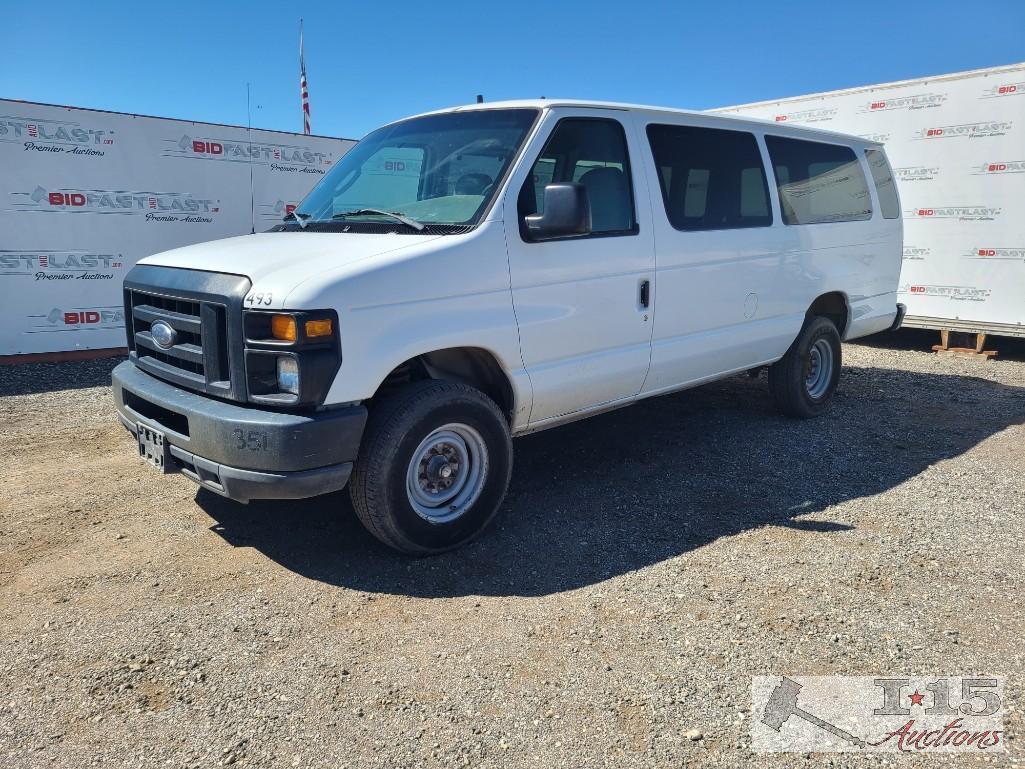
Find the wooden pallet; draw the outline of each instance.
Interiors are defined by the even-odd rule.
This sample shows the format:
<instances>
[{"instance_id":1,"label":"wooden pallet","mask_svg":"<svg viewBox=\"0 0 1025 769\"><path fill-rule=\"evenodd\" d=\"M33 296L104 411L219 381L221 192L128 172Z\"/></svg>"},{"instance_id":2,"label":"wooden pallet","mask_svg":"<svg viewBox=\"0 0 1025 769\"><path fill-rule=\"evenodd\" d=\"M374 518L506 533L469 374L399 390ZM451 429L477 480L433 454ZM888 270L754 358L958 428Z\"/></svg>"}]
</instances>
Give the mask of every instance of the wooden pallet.
<instances>
[{"instance_id":1,"label":"wooden pallet","mask_svg":"<svg viewBox=\"0 0 1025 769\"><path fill-rule=\"evenodd\" d=\"M932 347L936 354L957 357L978 358L988 360L998 355L996 350L984 350L987 333L979 333L971 334L959 332L954 332L945 329L940 331L941 343ZM957 334L961 336L975 337L975 347L950 347L951 334Z\"/></svg>"}]
</instances>

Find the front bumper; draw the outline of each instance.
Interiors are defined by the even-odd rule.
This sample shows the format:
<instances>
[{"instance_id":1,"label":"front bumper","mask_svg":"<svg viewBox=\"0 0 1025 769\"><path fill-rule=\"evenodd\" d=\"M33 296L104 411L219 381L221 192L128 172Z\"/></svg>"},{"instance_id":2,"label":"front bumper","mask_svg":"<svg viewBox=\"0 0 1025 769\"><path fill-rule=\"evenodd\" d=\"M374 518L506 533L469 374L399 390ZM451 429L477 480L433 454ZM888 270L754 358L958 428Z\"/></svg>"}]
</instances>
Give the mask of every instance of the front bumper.
<instances>
[{"instance_id":1,"label":"front bumper","mask_svg":"<svg viewBox=\"0 0 1025 769\"><path fill-rule=\"evenodd\" d=\"M128 361L113 369L112 384L115 402L122 424L135 435L139 422L164 434L170 456L169 469L185 475L206 488L235 500L304 498L343 489L352 470L367 417L366 407L357 406L306 413L291 413L263 410L226 402L185 390L145 373Z\"/></svg>"},{"instance_id":2,"label":"front bumper","mask_svg":"<svg viewBox=\"0 0 1025 769\"><path fill-rule=\"evenodd\" d=\"M901 328L907 311L906 305L902 303L896 305L897 309L897 313L893 322L889 330L893 331Z\"/></svg>"}]
</instances>

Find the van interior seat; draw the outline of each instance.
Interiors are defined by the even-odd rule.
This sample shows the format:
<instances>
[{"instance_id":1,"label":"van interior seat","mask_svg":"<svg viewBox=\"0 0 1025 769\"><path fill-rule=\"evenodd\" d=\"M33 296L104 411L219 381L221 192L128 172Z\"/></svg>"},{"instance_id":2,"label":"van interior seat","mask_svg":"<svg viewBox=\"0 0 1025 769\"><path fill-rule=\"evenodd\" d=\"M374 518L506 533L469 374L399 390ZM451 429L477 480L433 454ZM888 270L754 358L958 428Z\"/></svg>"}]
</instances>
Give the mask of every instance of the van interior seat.
<instances>
[{"instance_id":1,"label":"van interior seat","mask_svg":"<svg viewBox=\"0 0 1025 769\"><path fill-rule=\"evenodd\" d=\"M604 232L628 230L632 227L632 208L627 181L623 172L619 169L611 167L601 167L585 172L578 181L586 188L591 210L593 232Z\"/></svg>"},{"instance_id":2,"label":"van interior seat","mask_svg":"<svg viewBox=\"0 0 1025 769\"><path fill-rule=\"evenodd\" d=\"M728 213L735 202L729 199L730 190L718 183L722 176L722 169L715 167L703 168L689 157L682 159L674 168L669 187L667 206L671 221L692 230L715 229L730 226ZM698 173L697 182L693 177Z\"/></svg>"},{"instance_id":3,"label":"van interior seat","mask_svg":"<svg viewBox=\"0 0 1025 769\"><path fill-rule=\"evenodd\" d=\"M674 166L667 197L667 205L670 221L676 224L683 224L688 229L705 229L705 216L708 210L707 190L704 198L699 204L692 200L688 207L688 186L690 182L690 176L687 170L688 166L681 163L679 167ZM700 211L702 213L688 215L688 209Z\"/></svg>"}]
</instances>

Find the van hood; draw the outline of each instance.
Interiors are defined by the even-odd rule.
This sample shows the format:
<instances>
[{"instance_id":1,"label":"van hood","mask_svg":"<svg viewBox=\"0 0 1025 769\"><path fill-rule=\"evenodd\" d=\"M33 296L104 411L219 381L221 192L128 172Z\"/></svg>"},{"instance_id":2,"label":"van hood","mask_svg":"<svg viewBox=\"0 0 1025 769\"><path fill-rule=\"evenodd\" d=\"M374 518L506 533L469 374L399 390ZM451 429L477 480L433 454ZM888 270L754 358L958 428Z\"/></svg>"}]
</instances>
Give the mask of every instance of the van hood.
<instances>
[{"instance_id":1,"label":"van hood","mask_svg":"<svg viewBox=\"0 0 1025 769\"><path fill-rule=\"evenodd\" d=\"M326 272L351 268L363 261L402 249L424 244L443 236L389 234L337 233L290 231L246 235L192 245L156 254L140 260L140 264L165 266L234 274L247 276L255 284L271 284L283 289L289 289L314 276L321 276Z\"/></svg>"}]
</instances>

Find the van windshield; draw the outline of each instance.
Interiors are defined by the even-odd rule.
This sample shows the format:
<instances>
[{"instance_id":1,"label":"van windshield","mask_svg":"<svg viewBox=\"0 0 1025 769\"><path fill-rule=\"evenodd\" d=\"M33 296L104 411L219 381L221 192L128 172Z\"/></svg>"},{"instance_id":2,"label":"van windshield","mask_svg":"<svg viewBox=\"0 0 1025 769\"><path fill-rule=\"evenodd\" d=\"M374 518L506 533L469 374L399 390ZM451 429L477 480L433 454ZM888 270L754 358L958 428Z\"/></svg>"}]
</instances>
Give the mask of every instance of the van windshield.
<instances>
[{"instance_id":1,"label":"van windshield","mask_svg":"<svg viewBox=\"0 0 1025 769\"><path fill-rule=\"evenodd\" d=\"M481 218L539 112L533 109L485 109L425 116L389 125L372 132L345 154L296 209L294 218L299 226L329 222L350 226L359 223L386 223L415 233L430 225L475 225Z\"/></svg>"}]
</instances>

